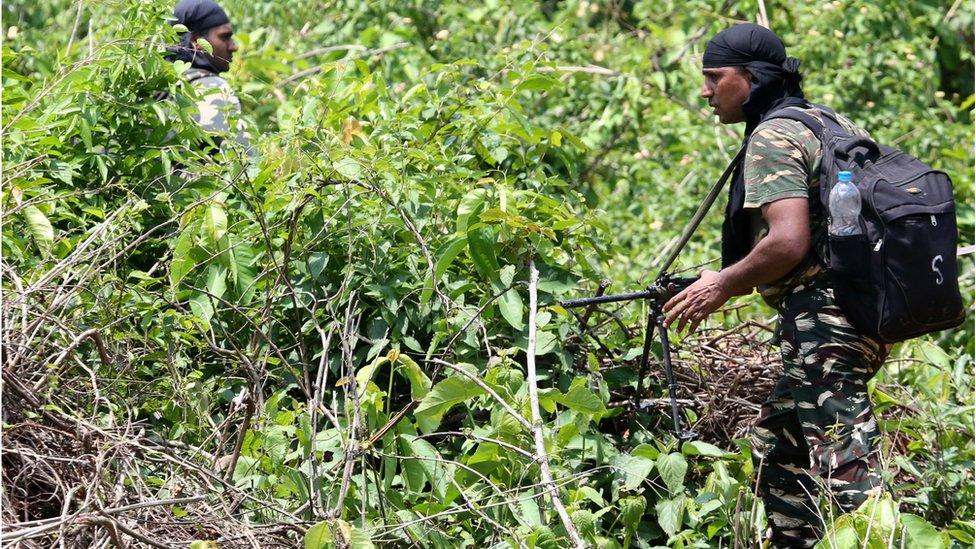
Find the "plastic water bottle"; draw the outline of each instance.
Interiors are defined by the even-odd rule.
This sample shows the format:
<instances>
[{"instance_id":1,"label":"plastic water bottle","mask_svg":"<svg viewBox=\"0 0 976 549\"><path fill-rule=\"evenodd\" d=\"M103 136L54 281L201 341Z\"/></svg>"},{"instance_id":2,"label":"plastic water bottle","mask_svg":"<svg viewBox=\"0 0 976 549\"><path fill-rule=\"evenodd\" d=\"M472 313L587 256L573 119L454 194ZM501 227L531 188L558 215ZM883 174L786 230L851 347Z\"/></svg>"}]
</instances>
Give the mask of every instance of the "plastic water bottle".
<instances>
[{"instance_id":1,"label":"plastic water bottle","mask_svg":"<svg viewBox=\"0 0 976 549\"><path fill-rule=\"evenodd\" d=\"M861 195L852 181L852 171L839 171L838 180L829 194L829 210L830 214L829 227L829 234L836 236L846 236L863 234L859 220L861 208Z\"/></svg>"}]
</instances>

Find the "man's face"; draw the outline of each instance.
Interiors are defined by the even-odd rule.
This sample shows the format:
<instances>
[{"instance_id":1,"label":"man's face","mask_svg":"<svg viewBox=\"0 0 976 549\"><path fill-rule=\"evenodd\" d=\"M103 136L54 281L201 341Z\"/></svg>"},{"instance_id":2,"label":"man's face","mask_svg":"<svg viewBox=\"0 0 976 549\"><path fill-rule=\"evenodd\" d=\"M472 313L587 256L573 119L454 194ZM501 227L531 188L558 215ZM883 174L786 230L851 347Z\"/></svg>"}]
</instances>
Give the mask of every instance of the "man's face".
<instances>
[{"instance_id":1,"label":"man's face","mask_svg":"<svg viewBox=\"0 0 976 549\"><path fill-rule=\"evenodd\" d=\"M748 98L751 90L751 75L745 70L738 67L703 68L704 81L701 90L701 97L707 99L710 106L714 108L714 113L719 117L719 121L724 124L732 124L745 121L746 117L742 107Z\"/></svg>"},{"instance_id":2,"label":"man's face","mask_svg":"<svg viewBox=\"0 0 976 549\"><path fill-rule=\"evenodd\" d=\"M233 30L230 23L209 29L205 34L199 37L205 38L212 45L213 53L209 54L203 51L200 51L208 60L218 73L226 72L233 58L233 53L237 51L238 47L236 43L233 39ZM193 47L197 50L196 41L197 36L194 34Z\"/></svg>"}]
</instances>

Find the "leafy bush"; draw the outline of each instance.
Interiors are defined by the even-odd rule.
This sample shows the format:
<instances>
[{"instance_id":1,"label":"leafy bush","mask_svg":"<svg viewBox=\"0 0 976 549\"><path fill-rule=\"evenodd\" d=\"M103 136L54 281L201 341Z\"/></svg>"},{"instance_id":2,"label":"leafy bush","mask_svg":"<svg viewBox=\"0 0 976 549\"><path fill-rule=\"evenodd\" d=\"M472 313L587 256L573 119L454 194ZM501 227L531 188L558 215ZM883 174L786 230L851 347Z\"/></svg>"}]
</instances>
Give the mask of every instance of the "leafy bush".
<instances>
[{"instance_id":1,"label":"leafy bush","mask_svg":"<svg viewBox=\"0 0 976 549\"><path fill-rule=\"evenodd\" d=\"M609 278L620 291L649 281L661 256L739 141L735 128L716 127L697 98L702 41L734 19L755 19L754 9L715 1L561 2L334 2L325 14L316 2L227 2L243 50L228 76L241 98L259 158L232 147L212 155L213 143L192 121L195 95L163 53L177 37L164 20L172 6L162 1L79 4L8 2L3 56L4 206L4 390L7 426L70 423L102 444L140 444L138 463L109 467L125 498L176 498L189 484L248 524L284 524L278 539L311 547L380 545L558 547L577 535L587 544L611 547L746 545L761 537L766 522L753 490L748 444L744 440L677 443L668 435L664 410L632 411L643 309L624 308L585 336L576 318L554 303ZM804 62L808 95L848 113L883 141L899 144L950 173L957 184L961 244L973 243L972 83L952 67L973 62L957 45L971 40L972 7L889 2L865 7L833 2L770 13L770 23ZM972 543L973 485L972 324L951 333L902 345L872 389L888 438L890 484L899 506L886 499L834 523L835 543ZM51 486L53 508L25 506L6 525L88 511L62 488ZM717 257L719 215L713 212L682 258L690 269ZM763 326L770 312L747 298L713 321L717 334L747 321ZM714 371L696 363L694 336L677 356L707 394ZM202 529L172 539L223 540L238 534ZM884 530L867 531L865 517L884 509ZM174 466L156 445L187 450ZM207 515L189 504L171 509L174 517ZM968 305L972 304L972 260L964 260ZM127 443L112 434L147 431ZM5 488L21 482L4 472Z\"/></svg>"}]
</instances>

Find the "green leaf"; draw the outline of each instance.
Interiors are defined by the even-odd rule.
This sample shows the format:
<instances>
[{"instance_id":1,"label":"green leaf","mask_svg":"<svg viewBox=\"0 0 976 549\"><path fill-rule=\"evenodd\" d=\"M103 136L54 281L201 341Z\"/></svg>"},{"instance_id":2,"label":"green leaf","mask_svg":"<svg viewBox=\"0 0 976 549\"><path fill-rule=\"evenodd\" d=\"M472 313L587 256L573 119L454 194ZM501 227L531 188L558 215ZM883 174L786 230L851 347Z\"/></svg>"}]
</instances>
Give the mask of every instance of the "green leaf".
<instances>
[{"instance_id":1,"label":"green leaf","mask_svg":"<svg viewBox=\"0 0 976 549\"><path fill-rule=\"evenodd\" d=\"M723 457L728 457L736 455L725 451L714 445L700 441L690 441L683 444L681 449L683 454L688 456Z\"/></svg>"},{"instance_id":2,"label":"green leaf","mask_svg":"<svg viewBox=\"0 0 976 549\"><path fill-rule=\"evenodd\" d=\"M947 546L938 530L923 518L912 514L904 513L900 515L900 522L903 528L906 549L942 549Z\"/></svg>"},{"instance_id":3,"label":"green leaf","mask_svg":"<svg viewBox=\"0 0 976 549\"><path fill-rule=\"evenodd\" d=\"M563 405L572 410L591 416L602 413L605 410L603 404L599 397L586 387L586 378L577 378L571 385L570 390L564 395L560 393L552 396L553 400Z\"/></svg>"},{"instance_id":4,"label":"green leaf","mask_svg":"<svg viewBox=\"0 0 976 549\"><path fill-rule=\"evenodd\" d=\"M425 475L431 486L435 497L443 500L445 497L451 471L449 471L446 464L442 461L439 453L431 444L424 439L408 435L400 435L408 444L408 455L416 457Z\"/></svg>"},{"instance_id":5,"label":"green leaf","mask_svg":"<svg viewBox=\"0 0 976 549\"><path fill-rule=\"evenodd\" d=\"M517 89L519 91L546 91L558 85L559 81L552 77L540 74L532 74L518 84Z\"/></svg>"},{"instance_id":6,"label":"green leaf","mask_svg":"<svg viewBox=\"0 0 976 549\"><path fill-rule=\"evenodd\" d=\"M506 147L500 146L492 150L491 155L497 164L503 162L508 158L509 152Z\"/></svg>"},{"instance_id":7,"label":"green leaf","mask_svg":"<svg viewBox=\"0 0 976 549\"><path fill-rule=\"evenodd\" d=\"M205 213L204 220L205 229L209 245L216 250L221 249L220 241L227 230L227 217L226 212L222 204L215 202L211 202L208 206Z\"/></svg>"},{"instance_id":8,"label":"green leaf","mask_svg":"<svg viewBox=\"0 0 976 549\"><path fill-rule=\"evenodd\" d=\"M479 187L467 193L461 200L457 209L457 215L456 228L457 232L464 232L467 230L470 216L483 207L487 193L485 188Z\"/></svg>"},{"instance_id":9,"label":"green leaf","mask_svg":"<svg viewBox=\"0 0 976 549\"><path fill-rule=\"evenodd\" d=\"M433 388L423 399L415 411L415 415L421 424L421 429L425 432L430 432L438 426L442 417L452 406L477 396L484 394L484 390L472 381L460 375L446 378L437 384Z\"/></svg>"},{"instance_id":10,"label":"green leaf","mask_svg":"<svg viewBox=\"0 0 976 549\"><path fill-rule=\"evenodd\" d=\"M309 528L306 532L304 538L304 549L326 549L334 544L334 539L331 527L328 521L321 521Z\"/></svg>"},{"instance_id":11,"label":"green leaf","mask_svg":"<svg viewBox=\"0 0 976 549\"><path fill-rule=\"evenodd\" d=\"M213 46L206 39L201 37L197 39L196 44L200 49L208 54L213 55Z\"/></svg>"},{"instance_id":12,"label":"green leaf","mask_svg":"<svg viewBox=\"0 0 976 549\"><path fill-rule=\"evenodd\" d=\"M435 280L440 281L442 277L458 255L467 245L467 236L461 236L451 240L439 248L435 253L437 260L435 264L434 275ZM431 280L427 279L420 298L421 304L426 304L433 293L433 288Z\"/></svg>"},{"instance_id":13,"label":"green leaf","mask_svg":"<svg viewBox=\"0 0 976 549\"><path fill-rule=\"evenodd\" d=\"M193 244L194 231L184 227L180 233L173 249L173 257L171 261L169 275L171 287L175 289L183 278L196 266L190 254Z\"/></svg>"},{"instance_id":14,"label":"green leaf","mask_svg":"<svg viewBox=\"0 0 976 549\"><path fill-rule=\"evenodd\" d=\"M348 545L350 549L375 549L368 534L355 527L351 527L350 533L347 539Z\"/></svg>"},{"instance_id":15,"label":"green leaf","mask_svg":"<svg viewBox=\"0 0 976 549\"><path fill-rule=\"evenodd\" d=\"M503 287L511 286L514 280L516 269L514 265L507 265L499 270L499 279Z\"/></svg>"},{"instance_id":16,"label":"green leaf","mask_svg":"<svg viewBox=\"0 0 976 549\"><path fill-rule=\"evenodd\" d=\"M310 255L308 259L308 264L309 272L313 278L317 280L321 275L327 265L329 260L329 256L327 252L315 252Z\"/></svg>"},{"instance_id":17,"label":"green leaf","mask_svg":"<svg viewBox=\"0 0 976 549\"><path fill-rule=\"evenodd\" d=\"M684 488L684 478L688 468L687 460L680 453L671 453L659 456L656 464L662 479L670 492L674 494L681 492Z\"/></svg>"},{"instance_id":18,"label":"green leaf","mask_svg":"<svg viewBox=\"0 0 976 549\"><path fill-rule=\"evenodd\" d=\"M632 531L637 529L646 507L646 499L642 496L630 496L622 498L618 501L618 506L620 510L620 517L625 527Z\"/></svg>"},{"instance_id":19,"label":"green leaf","mask_svg":"<svg viewBox=\"0 0 976 549\"><path fill-rule=\"evenodd\" d=\"M467 244L467 238L463 236L451 240L440 248L436 253L438 258L435 267L435 279L440 280L459 253L464 249Z\"/></svg>"},{"instance_id":20,"label":"green leaf","mask_svg":"<svg viewBox=\"0 0 976 549\"><path fill-rule=\"evenodd\" d=\"M655 462L643 457L625 454L621 454L613 458L613 466L618 476L622 476L625 489L631 491L637 490L654 468Z\"/></svg>"},{"instance_id":21,"label":"green leaf","mask_svg":"<svg viewBox=\"0 0 976 549\"><path fill-rule=\"evenodd\" d=\"M358 179L361 174L361 165L354 159L349 157L345 157L333 163L333 168L340 174L350 179Z\"/></svg>"},{"instance_id":22,"label":"green leaf","mask_svg":"<svg viewBox=\"0 0 976 549\"><path fill-rule=\"evenodd\" d=\"M360 369L356 376L356 383L358 388L358 392L361 393L364 391L367 384L373 377L376 371L380 366L389 361L388 356L379 356L368 365Z\"/></svg>"},{"instance_id":23,"label":"green leaf","mask_svg":"<svg viewBox=\"0 0 976 549\"><path fill-rule=\"evenodd\" d=\"M52 225L46 215L39 209L36 206L30 205L24 208L23 212L34 240L40 250L45 254L49 252L54 240L54 230Z\"/></svg>"},{"instance_id":24,"label":"green leaf","mask_svg":"<svg viewBox=\"0 0 976 549\"><path fill-rule=\"evenodd\" d=\"M226 290L227 271L223 266L214 264L209 267L207 273L207 280L206 287L208 292L214 296L214 299L223 297Z\"/></svg>"},{"instance_id":25,"label":"green leaf","mask_svg":"<svg viewBox=\"0 0 976 549\"><path fill-rule=\"evenodd\" d=\"M672 536L679 532L682 528L683 518L687 500L684 495L680 495L672 499L666 499L662 500L654 507L658 518L658 522L662 529L668 536Z\"/></svg>"},{"instance_id":26,"label":"green leaf","mask_svg":"<svg viewBox=\"0 0 976 549\"><path fill-rule=\"evenodd\" d=\"M477 270L482 277L487 280L495 280L500 269L494 251L494 240L490 236L490 231L484 228L480 228L469 232L467 238L469 255Z\"/></svg>"},{"instance_id":27,"label":"green leaf","mask_svg":"<svg viewBox=\"0 0 976 549\"><path fill-rule=\"evenodd\" d=\"M420 400L427 396L432 386L432 382L415 361L405 354L400 354L397 360L401 366L401 370L405 375L410 383L411 387L411 398L415 400Z\"/></svg>"},{"instance_id":28,"label":"green leaf","mask_svg":"<svg viewBox=\"0 0 976 549\"><path fill-rule=\"evenodd\" d=\"M524 328L523 318L524 308L524 303L520 295L515 288L511 288L501 295L498 300L499 309L503 317L515 330L520 331Z\"/></svg>"},{"instance_id":29,"label":"green leaf","mask_svg":"<svg viewBox=\"0 0 976 549\"><path fill-rule=\"evenodd\" d=\"M859 539L858 534L854 526L848 521L844 521L841 526L835 525L817 544L814 549L859 549L861 545ZM838 524L844 519L850 517L841 517Z\"/></svg>"}]
</instances>

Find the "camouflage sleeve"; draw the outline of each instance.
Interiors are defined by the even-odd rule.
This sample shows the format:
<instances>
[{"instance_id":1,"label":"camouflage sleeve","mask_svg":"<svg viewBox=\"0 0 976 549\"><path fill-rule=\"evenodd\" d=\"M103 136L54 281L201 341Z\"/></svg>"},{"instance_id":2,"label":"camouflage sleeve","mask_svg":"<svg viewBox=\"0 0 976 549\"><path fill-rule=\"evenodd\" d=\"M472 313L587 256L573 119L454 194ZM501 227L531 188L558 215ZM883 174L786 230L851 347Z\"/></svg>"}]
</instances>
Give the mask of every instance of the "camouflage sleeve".
<instances>
[{"instance_id":1,"label":"camouflage sleeve","mask_svg":"<svg viewBox=\"0 0 976 549\"><path fill-rule=\"evenodd\" d=\"M193 84L201 97L197 105L199 113L197 119L201 127L209 132L233 133L237 142L247 146L249 141L240 124L241 107L240 102L227 82L218 76L209 76L195 80Z\"/></svg>"},{"instance_id":2,"label":"camouflage sleeve","mask_svg":"<svg viewBox=\"0 0 976 549\"><path fill-rule=\"evenodd\" d=\"M745 198L744 207L749 208L757 208L780 199L798 197L807 197L810 184L816 180L815 162L819 147L819 139L801 123L792 120L774 119L760 125L751 139L747 151L743 171L745 190Z\"/></svg>"}]
</instances>

